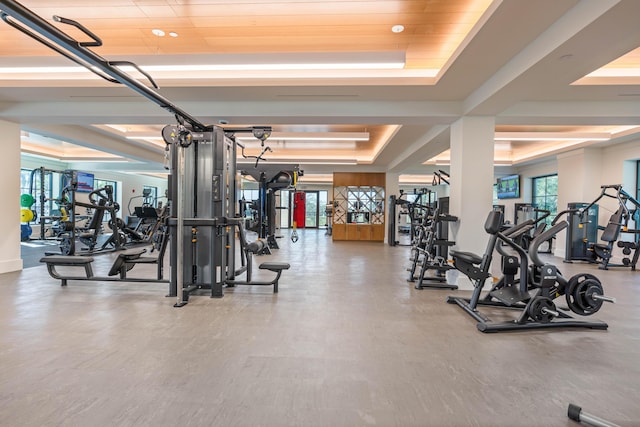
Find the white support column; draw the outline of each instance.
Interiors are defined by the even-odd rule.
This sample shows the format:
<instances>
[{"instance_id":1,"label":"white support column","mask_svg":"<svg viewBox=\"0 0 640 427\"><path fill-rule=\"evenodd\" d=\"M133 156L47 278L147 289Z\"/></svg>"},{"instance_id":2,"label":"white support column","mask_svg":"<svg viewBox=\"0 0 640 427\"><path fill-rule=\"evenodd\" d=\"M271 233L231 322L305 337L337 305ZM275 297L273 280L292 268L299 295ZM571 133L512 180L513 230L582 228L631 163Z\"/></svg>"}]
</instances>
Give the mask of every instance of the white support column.
<instances>
[{"instance_id":1,"label":"white support column","mask_svg":"<svg viewBox=\"0 0 640 427\"><path fill-rule=\"evenodd\" d=\"M385 232L384 243L388 245L389 239L389 222L395 220L389 216L389 211L390 208L389 203L389 197L392 195L399 195L399 173L394 173L386 172L385 179Z\"/></svg>"},{"instance_id":2,"label":"white support column","mask_svg":"<svg viewBox=\"0 0 640 427\"><path fill-rule=\"evenodd\" d=\"M495 122L494 117L469 116L463 117L451 125L450 213L459 218L459 223L451 223L452 239L456 242L454 249L483 255L488 237L484 229L485 220L492 207L492 192L494 180L494 144Z\"/></svg>"},{"instance_id":3,"label":"white support column","mask_svg":"<svg viewBox=\"0 0 640 427\"><path fill-rule=\"evenodd\" d=\"M0 241L0 273L22 270L23 266L20 249L20 221L19 217L20 203L20 126L16 123L9 122L0 120L0 135L2 135L3 152L0 158L0 176L2 180L4 205L0 212L0 221L3 225L3 237Z\"/></svg>"}]
</instances>

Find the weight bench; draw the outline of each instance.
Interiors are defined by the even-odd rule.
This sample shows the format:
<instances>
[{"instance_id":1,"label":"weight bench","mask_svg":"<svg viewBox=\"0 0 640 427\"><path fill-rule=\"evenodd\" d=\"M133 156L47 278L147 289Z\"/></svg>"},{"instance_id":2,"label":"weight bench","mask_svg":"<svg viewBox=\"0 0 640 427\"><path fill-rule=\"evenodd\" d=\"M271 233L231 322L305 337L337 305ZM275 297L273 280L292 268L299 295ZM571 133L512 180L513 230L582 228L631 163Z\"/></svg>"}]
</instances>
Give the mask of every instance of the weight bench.
<instances>
[{"instance_id":1,"label":"weight bench","mask_svg":"<svg viewBox=\"0 0 640 427\"><path fill-rule=\"evenodd\" d=\"M264 262L259 265L259 269L268 270L277 273L276 277L271 281L264 284L267 285L273 284L274 288L274 293L278 293L278 281L281 275L282 270L286 270L290 268L290 264L281 262ZM255 285L263 284L258 282L248 283L250 284Z\"/></svg>"},{"instance_id":2,"label":"weight bench","mask_svg":"<svg viewBox=\"0 0 640 427\"><path fill-rule=\"evenodd\" d=\"M154 257L141 257L142 254L146 253L146 249L138 249L119 253L108 273L108 277L102 277L94 276L92 265L94 258L90 257L67 255L49 255L40 259L40 262L46 263L48 272L52 278L61 280L61 286L66 286L68 280L73 280L116 281L147 282L162 282L161 259ZM158 279L136 278L127 278L126 272L130 270L136 265L143 263L149 264L154 263L159 263L158 275ZM55 267L83 267L85 276L64 276L57 271Z\"/></svg>"},{"instance_id":3,"label":"weight bench","mask_svg":"<svg viewBox=\"0 0 640 427\"><path fill-rule=\"evenodd\" d=\"M277 273L275 278L270 281L253 281L252 277L253 255L262 253L269 246L262 240L258 240L248 243L246 237L246 233L243 226L239 225L239 237L241 245L241 252L243 259L243 266L246 260L246 266L239 270L234 272L234 276L246 272L245 280L236 280L232 278L225 280L226 287L234 287L237 285L273 286L273 292L278 294L278 282L283 270L290 269L290 264L282 262L274 262L270 261L261 263L258 268L262 270L268 270Z\"/></svg>"},{"instance_id":4,"label":"weight bench","mask_svg":"<svg viewBox=\"0 0 640 427\"><path fill-rule=\"evenodd\" d=\"M94 259L92 257L88 257L68 255L49 255L40 259L40 262L46 263L47 269L51 277L62 281L61 286L67 286L67 280L85 280L93 278L92 264ZM59 274L56 269L57 266L84 267L85 271L85 276L68 276L64 277Z\"/></svg>"}]
</instances>

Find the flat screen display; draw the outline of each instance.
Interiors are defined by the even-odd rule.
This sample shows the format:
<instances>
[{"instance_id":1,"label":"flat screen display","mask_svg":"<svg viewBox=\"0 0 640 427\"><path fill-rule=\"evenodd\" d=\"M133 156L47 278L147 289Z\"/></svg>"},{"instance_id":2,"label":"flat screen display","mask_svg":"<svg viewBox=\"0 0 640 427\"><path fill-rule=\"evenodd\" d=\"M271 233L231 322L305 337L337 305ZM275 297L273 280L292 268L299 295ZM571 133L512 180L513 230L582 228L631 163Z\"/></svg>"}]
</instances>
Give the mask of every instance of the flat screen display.
<instances>
[{"instance_id":1,"label":"flat screen display","mask_svg":"<svg viewBox=\"0 0 640 427\"><path fill-rule=\"evenodd\" d=\"M520 198L520 175L509 175L509 176L501 177L497 179L497 198L500 199Z\"/></svg>"},{"instance_id":2,"label":"flat screen display","mask_svg":"<svg viewBox=\"0 0 640 427\"><path fill-rule=\"evenodd\" d=\"M86 192L86 193L94 191L94 174L83 172L77 172L77 191L80 192Z\"/></svg>"}]
</instances>

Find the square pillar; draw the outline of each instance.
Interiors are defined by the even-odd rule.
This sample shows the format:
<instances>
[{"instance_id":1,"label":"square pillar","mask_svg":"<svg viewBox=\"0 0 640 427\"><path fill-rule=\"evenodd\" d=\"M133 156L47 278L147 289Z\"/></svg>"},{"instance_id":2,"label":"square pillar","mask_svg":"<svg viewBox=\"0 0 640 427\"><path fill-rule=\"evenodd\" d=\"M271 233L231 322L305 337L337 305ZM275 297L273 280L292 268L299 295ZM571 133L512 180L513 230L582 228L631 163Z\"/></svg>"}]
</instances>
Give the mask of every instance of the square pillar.
<instances>
[{"instance_id":1,"label":"square pillar","mask_svg":"<svg viewBox=\"0 0 640 427\"><path fill-rule=\"evenodd\" d=\"M20 208L20 128L19 124L0 120L0 135L2 135L3 151L0 161L0 178L3 184L4 207L0 211L0 221L3 225L3 239L0 239L0 273L22 270L23 266L20 248L20 219L19 214Z\"/></svg>"},{"instance_id":2,"label":"square pillar","mask_svg":"<svg viewBox=\"0 0 640 427\"><path fill-rule=\"evenodd\" d=\"M461 118L452 124L451 128L450 207L450 213L460 219L457 223L450 223L453 239L456 243L454 249L483 255L489 235L484 231L484 224L487 216L492 209L494 176L494 152L495 118L482 116L470 116Z\"/></svg>"}]
</instances>

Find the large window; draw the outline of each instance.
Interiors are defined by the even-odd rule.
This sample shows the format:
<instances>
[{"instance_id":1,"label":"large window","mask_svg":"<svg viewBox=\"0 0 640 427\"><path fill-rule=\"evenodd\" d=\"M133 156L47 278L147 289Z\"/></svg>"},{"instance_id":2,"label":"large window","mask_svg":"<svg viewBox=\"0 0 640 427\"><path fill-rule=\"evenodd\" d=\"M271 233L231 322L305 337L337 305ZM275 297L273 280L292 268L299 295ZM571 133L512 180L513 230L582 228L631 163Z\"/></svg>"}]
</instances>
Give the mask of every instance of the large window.
<instances>
[{"instance_id":1,"label":"large window","mask_svg":"<svg viewBox=\"0 0 640 427\"><path fill-rule=\"evenodd\" d=\"M558 180L557 175L548 175L546 176L536 177L532 179L533 188L532 199L532 203L535 208L548 210L552 213L546 220L549 225L557 213L558 187Z\"/></svg>"}]
</instances>

